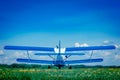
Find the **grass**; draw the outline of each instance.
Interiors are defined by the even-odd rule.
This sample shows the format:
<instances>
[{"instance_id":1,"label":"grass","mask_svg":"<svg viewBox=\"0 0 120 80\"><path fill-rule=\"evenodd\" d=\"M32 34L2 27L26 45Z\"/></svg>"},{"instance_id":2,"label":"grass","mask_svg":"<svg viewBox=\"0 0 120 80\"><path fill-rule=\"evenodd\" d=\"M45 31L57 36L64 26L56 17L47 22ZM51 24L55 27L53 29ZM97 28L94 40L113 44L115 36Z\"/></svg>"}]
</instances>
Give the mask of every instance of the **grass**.
<instances>
[{"instance_id":1,"label":"grass","mask_svg":"<svg viewBox=\"0 0 120 80\"><path fill-rule=\"evenodd\" d=\"M120 80L120 68L87 68L71 69L65 69L67 68L62 69L58 70L60 69L37 69L39 68L30 69L14 68L0 68L0 80Z\"/></svg>"}]
</instances>

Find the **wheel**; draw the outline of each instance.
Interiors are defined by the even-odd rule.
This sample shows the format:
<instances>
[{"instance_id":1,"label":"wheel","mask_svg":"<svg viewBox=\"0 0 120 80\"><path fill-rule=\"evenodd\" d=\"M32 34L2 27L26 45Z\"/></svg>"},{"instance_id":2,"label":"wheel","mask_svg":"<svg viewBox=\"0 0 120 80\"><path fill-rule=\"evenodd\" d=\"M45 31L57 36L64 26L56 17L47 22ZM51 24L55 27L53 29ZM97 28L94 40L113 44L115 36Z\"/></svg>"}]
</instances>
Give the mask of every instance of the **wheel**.
<instances>
[{"instance_id":1,"label":"wheel","mask_svg":"<svg viewBox=\"0 0 120 80\"><path fill-rule=\"evenodd\" d=\"M60 69L61 69L61 66L57 67Z\"/></svg>"},{"instance_id":2,"label":"wheel","mask_svg":"<svg viewBox=\"0 0 120 80\"><path fill-rule=\"evenodd\" d=\"M48 69L52 68L50 67L52 66L48 66Z\"/></svg>"},{"instance_id":3,"label":"wheel","mask_svg":"<svg viewBox=\"0 0 120 80\"><path fill-rule=\"evenodd\" d=\"M69 65L69 69L72 69L71 65L70 67Z\"/></svg>"}]
</instances>

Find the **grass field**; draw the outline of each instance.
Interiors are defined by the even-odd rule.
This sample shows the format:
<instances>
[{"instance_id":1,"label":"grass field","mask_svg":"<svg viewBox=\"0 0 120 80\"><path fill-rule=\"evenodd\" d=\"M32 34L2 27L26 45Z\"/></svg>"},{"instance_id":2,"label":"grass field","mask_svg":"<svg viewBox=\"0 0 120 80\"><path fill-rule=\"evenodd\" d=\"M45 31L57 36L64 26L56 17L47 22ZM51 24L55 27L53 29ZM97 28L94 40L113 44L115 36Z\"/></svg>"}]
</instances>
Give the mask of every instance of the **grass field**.
<instances>
[{"instance_id":1,"label":"grass field","mask_svg":"<svg viewBox=\"0 0 120 80\"><path fill-rule=\"evenodd\" d=\"M71 69L65 69L67 68L63 69L37 69L39 68L30 69L14 68L0 68L0 80L120 80L120 68L87 68Z\"/></svg>"}]
</instances>

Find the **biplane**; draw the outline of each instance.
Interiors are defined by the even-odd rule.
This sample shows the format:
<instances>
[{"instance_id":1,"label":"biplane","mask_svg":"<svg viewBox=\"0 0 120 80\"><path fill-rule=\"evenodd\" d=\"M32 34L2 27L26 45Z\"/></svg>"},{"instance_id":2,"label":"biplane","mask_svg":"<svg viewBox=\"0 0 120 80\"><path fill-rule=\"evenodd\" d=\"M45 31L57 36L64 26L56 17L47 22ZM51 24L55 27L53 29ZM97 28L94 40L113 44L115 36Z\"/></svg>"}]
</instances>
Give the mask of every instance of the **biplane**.
<instances>
[{"instance_id":1,"label":"biplane","mask_svg":"<svg viewBox=\"0 0 120 80\"><path fill-rule=\"evenodd\" d=\"M50 47L39 47L23 46L4 46L4 49L7 50L23 50L27 51L27 52L28 54L28 58L24 59L25 58L17 58L16 61L19 62L32 63L47 64L53 65L58 67L60 70L62 66L63 68L63 66L72 64L85 63L101 62L104 60L102 58L98 58L92 59L92 58L80 60L68 60L69 57L75 55L85 55L85 53L80 53L80 51L92 51L90 56L92 56L93 52L93 50L109 50L117 48L113 45L97 46L93 46L77 47L71 47L63 48L61 47L61 43L59 40L59 44L54 48ZM53 59L51 60L40 60L32 59L29 57L29 53L28 51L42 51L42 52L36 53L34 53L34 55L41 56L48 56ZM42 53L44 50L45 52L46 53ZM71 69L71 66L68 67ZM50 66L47 67L50 68Z\"/></svg>"}]
</instances>

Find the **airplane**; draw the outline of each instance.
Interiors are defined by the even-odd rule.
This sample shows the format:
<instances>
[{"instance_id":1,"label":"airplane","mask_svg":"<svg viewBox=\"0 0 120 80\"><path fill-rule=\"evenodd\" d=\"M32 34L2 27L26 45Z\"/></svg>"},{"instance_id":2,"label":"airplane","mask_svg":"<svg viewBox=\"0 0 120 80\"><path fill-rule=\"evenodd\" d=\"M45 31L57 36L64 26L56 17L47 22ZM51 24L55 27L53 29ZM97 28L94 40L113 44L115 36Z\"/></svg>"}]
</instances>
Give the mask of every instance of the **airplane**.
<instances>
[{"instance_id":1,"label":"airplane","mask_svg":"<svg viewBox=\"0 0 120 80\"><path fill-rule=\"evenodd\" d=\"M70 64L85 63L101 62L104 60L101 58L92 59L91 57L93 53L93 50L107 50L116 49L116 46L112 45L100 46L94 46L78 47L73 47L61 48L61 43L59 40L59 44L55 47L57 48L47 47L39 47L23 46L11 46L7 45L9 46L4 46L4 49L7 50L23 50L27 51L27 54L28 58L27 59L21 58L17 58L16 61L19 62L34 63L49 64L56 66L60 69L67 64L69 65ZM85 55L85 53L74 53L77 51L89 51L92 50L92 52L89 59L79 60L68 60L69 57L73 55ZM54 60L41 60L31 59L29 55L29 52L28 51L44 51L48 53L34 53L34 55L40 56L44 56L48 55L49 57L53 59ZM70 69L73 67L69 66L69 70ZM50 66L47 67L50 68ZM64 55L64 59L63 57Z\"/></svg>"}]
</instances>

